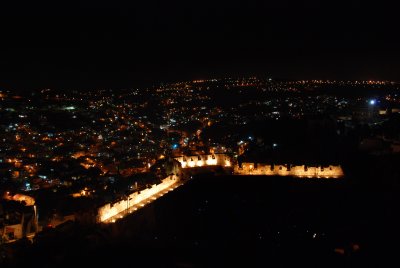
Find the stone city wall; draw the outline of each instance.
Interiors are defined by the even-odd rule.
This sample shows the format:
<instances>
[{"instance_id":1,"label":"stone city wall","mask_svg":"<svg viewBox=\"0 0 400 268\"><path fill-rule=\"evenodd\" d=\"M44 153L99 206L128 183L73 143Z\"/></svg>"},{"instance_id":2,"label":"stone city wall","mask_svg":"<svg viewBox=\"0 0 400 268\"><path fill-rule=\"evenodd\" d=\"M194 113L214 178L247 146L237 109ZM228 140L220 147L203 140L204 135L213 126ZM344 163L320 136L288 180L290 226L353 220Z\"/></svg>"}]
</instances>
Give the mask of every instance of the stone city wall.
<instances>
[{"instance_id":1,"label":"stone city wall","mask_svg":"<svg viewBox=\"0 0 400 268\"><path fill-rule=\"evenodd\" d=\"M182 156L174 158L181 163L183 169L184 168L202 167L207 166L221 166L228 167L232 166L231 159L228 155L224 154L206 154L208 155L204 155Z\"/></svg>"},{"instance_id":2,"label":"stone city wall","mask_svg":"<svg viewBox=\"0 0 400 268\"><path fill-rule=\"evenodd\" d=\"M148 188L139 192L135 192L129 195L128 198L113 203L109 203L99 208L98 209L97 217L97 222L103 222L112 217L126 210L131 207L136 205L142 201L151 197L164 190L174 184L178 182L178 178L174 175L172 175L162 180L161 184L155 184Z\"/></svg>"},{"instance_id":3,"label":"stone city wall","mask_svg":"<svg viewBox=\"0 0 400 268\"><path fill-rule=\"evenodd\" d=\"M253 163L243 163L241 168L237 165L235 165L234 170L234 174L241 175L260 175L283 176L291 176L303 178L340 178L344 176L343 170L340 165L318 166L294 165L272 165L256 163L258 164Z\"/></svg>"}]
</instances>

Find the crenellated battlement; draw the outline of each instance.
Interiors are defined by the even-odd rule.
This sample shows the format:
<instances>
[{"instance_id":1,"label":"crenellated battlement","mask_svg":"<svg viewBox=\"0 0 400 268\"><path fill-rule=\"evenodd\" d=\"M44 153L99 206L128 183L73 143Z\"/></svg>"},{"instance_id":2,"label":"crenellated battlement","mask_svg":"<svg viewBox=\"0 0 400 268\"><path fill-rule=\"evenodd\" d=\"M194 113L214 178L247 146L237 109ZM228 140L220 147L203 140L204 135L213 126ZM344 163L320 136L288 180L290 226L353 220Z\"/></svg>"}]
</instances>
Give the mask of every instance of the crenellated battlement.
<instances>
[{"instance_id":1,"label":"crenellated battlement","mask_svg":"<svg viewBox=\"0 0 400 268\"><path fill-rule=\"evenodd\" d=\"M175 160L179 161L181 164L183 169L184 168L202 167L211 166L219 166L228 167L232 166L232 161L230 156L225 154L207 154L205 155L196 155L180 156L175 158Z\"/></svg>"},{"instance_id":2,"label":"crenellated battlement","mask_svg":"<svg viewBox=\"0 0 400 268\"><path fill-rule=\"evenodd\" d=\"M282 176L290 176L302 178L340 178L344 176L344 173L340 165L314 166L305 165L277 164L277 165L261 163L255 163L245 162L240 165L233 162L230 156L226 154L207 154L205 155L188 155L175 157L175 160L179 161L184 169L189 168L213 166L233 167L235 175L259 175Z\"/></svg>"},{"instance_id":3,"label":"crenellated battlement","mask_svg":"<svg viewBox=\"0 0 400 268\"><path fill-rule=\"evenodd\" d=\"M291 176L303 178L340 178L344 176L344 173L340 165L317 166L297 165L276 165L257 163L249 163L247 162L242 164L240 168L238 164L234 166L234 174L239 175L259 175L282 176Z\"/></svg>"},{"instance_id":4,"label":"crenellated battlement","mask_svg":"<svg viewBox=\"0 0 400 268\"><path fill-rule=\"evenodd\" d=\"M148 202L155 200L157 195L164 191L174 189L171 187L176 187L180 185L179 180L175 175L171 175L164 179L163 179L161 183L152 185L151 187L143 190L132 193L125 199L114 202L108 203L98 208L97 213L98 217L96 218L98 223L102 222L106 222L116 216L128 211L130 208L138 205L142 202L151 198Z\"/></svg>"}]
</instances>

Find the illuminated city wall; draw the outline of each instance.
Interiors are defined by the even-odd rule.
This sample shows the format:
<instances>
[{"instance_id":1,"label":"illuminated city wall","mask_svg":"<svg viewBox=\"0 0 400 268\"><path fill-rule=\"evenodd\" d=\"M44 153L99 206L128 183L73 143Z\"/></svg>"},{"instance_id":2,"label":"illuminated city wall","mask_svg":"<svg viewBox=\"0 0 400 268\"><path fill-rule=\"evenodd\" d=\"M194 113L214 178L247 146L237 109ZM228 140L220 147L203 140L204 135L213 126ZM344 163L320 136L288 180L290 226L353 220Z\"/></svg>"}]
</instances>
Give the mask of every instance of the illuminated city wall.
<instances>
[{"instance_id":1,"label":"illuminated city wall","mask_svg":"<svg viewBox=\"0 0 400 268\"><path fill-rule=\"evenodd\" d=\"M320 166L306 166L304 165L292 166L288 169L287 165L277 165L257 164L257 166L253 163L242 163L242 169L236 164L234 168L234 173L238 175L260 175L291 176L303 178L339 178L344 176L343 170L340 165L331 165L322 167Z\"/></svg>"},{"instance_id":2,"label":"illuminated city wall","mask_svg":"<svg viewBox=\"0 0 400 268\"><path fill-rule=\"evenodd\" d=\"M174 175L163 179L161 183L152 185L152 187L141 191L130 194L127 199L123 200L113 203L109 203L99 208L98 209L98 217L97 222L103 222L112 217L126 210L131 207L136 205L142 201L147 199L156 194L164 190L174 184L178 182L178 178Z\"/></svg>"},{"instance_id":3,"label":"illuminated city wall","mask_svg":"<svg viewBox=\"0 0 400 268\"><path fill-rule=\"evenodd\" d=\"M231 159L228 155L224 154L209 154L208 155L204 155L182 156L174 158L181 163L183 169L184 168L202 167L205 166L221 166L230 167L231 165Z\"/></svg>"}]
</instances>

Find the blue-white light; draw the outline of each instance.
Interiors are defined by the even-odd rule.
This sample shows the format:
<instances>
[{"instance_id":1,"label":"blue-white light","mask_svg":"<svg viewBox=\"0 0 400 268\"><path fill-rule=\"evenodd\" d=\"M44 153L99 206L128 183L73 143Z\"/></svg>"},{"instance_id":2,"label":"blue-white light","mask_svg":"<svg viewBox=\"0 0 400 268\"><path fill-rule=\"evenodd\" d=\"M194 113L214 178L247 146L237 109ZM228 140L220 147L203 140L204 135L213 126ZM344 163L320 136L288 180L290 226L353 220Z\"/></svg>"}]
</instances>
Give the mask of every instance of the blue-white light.
<instances>
[{"instance_id":1,"label":"blue-white light","mask_svg":"<svg viewBox=\"0 0 400 268\"><path fill-rule=\"evenodd\" d=\"M373 99L369 101L370 106L371 105L375 105L376 104L376 100Z\"/></svg>"}]
</instances>

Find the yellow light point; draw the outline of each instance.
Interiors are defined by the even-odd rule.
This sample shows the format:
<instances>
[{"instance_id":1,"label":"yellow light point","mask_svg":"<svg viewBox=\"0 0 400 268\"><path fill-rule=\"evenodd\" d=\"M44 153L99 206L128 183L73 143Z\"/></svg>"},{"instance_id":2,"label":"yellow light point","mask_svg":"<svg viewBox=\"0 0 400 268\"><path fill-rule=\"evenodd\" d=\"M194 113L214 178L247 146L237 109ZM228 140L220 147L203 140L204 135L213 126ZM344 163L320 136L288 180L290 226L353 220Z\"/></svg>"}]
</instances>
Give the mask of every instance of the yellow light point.
<instances>
[{"instance_id":1,"label":"yellow light point","mask_svg":"<svg viewBox=\"0 0 400 268\"><path fill-rule=\"evenodd\" d=\"M206 164L209 165L216 165L217 163L217 159L214 158L214 159L210 157L206 160Z\"/></svg>"},{"instance_id":2,"label":"yellow light point","mask_svg":"<svg viewBox=\"0 0 400 268\"><path fill-rule=\"evenodd\" d=\"M197 166L203 166L204 163L203 160L199 160L198 162L197 160Z\"/></svg>"}]
</instances>

